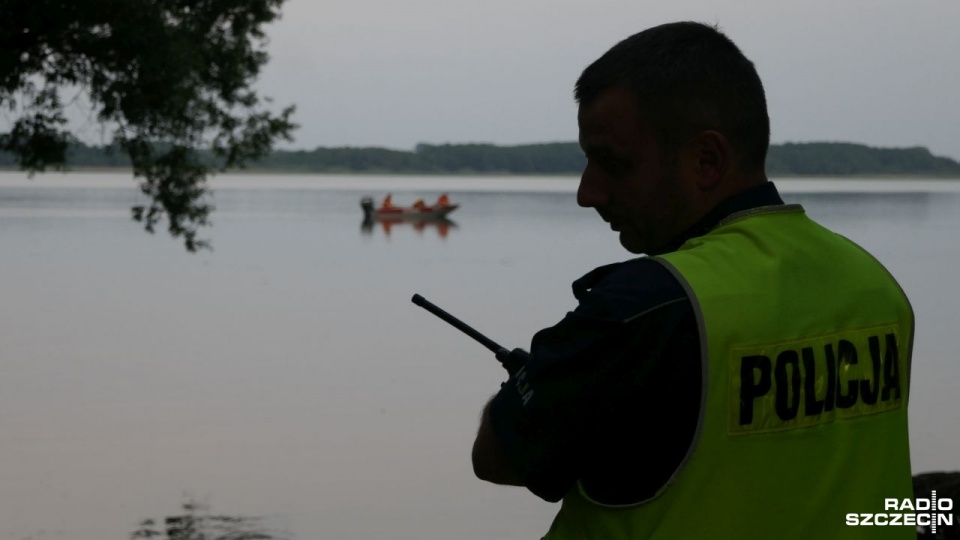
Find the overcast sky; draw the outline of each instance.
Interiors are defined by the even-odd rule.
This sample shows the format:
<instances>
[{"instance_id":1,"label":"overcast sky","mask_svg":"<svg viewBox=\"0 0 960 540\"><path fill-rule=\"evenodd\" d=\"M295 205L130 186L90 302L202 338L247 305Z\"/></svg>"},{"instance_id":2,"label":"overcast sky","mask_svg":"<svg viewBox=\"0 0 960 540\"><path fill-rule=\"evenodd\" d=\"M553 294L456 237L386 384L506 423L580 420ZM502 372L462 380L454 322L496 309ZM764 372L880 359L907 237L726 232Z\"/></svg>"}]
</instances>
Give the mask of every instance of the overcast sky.
<instances>
[{"instance_id":1,"label":"overcast sky","mask_svg":"<svg viewBox=\"0 0 960 540\"><path fill-rule=\"evenodd\" d=\"M880 146L928 146L934 153L960 159L960 0L812 0L786 2L766 0L580 0L287 0L281 20L269 27L271 60L260 78L259 88L282 104L296 103L297 141L288 147L312 149L317 146L379 146L411 150L416 143L483 142L502 144L577 140L573 85L581 70L619 40L648 27L680 19L717 23L756 65L766 89L774 143L793 141L848 141Z\"/></svg>"}]
</instances>

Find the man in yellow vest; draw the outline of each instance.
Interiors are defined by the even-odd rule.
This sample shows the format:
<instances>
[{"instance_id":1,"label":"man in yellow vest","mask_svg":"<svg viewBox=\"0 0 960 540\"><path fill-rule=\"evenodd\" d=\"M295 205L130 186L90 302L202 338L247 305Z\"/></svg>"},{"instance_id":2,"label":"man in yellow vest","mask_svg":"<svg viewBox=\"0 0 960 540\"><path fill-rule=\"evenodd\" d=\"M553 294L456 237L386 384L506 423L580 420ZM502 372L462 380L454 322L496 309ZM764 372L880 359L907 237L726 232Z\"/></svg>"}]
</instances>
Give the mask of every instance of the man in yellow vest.
<instances>
[{"instance_id":1,"label":"man in yellow vest","mask_svg":"<svg viewBox=\"0 0 960 540\"><path fill-rule=\"evenodd\" d=\"M879 262L855 244L811 221L800 206L785 204L764 171L770 128L763 86L752 63L715 27L684 21L650 28L619 43L584 70L576 85L581 146L587 158L577 196L579 205L596 209L630 252L645 256L595 269L572 284L578 306L557 324L534 335L527 362L486 405L472 453L476 476L498 484L522 486L546 501L563 501L545 539L759 539L914 538L917 530L908 524L858 527L847 515L884 512L886 499L912 498L907 415L914 316L904 292Z\"/></svg>"}]
</instances>

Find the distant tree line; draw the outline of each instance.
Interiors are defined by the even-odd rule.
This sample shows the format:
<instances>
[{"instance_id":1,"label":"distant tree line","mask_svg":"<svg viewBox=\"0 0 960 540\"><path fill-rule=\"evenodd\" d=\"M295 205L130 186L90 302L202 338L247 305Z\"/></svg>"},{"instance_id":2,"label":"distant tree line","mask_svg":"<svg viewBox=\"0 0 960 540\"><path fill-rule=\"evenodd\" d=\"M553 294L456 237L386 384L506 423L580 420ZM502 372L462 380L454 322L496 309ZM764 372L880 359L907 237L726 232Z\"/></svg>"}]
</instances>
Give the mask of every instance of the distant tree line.
<instances>
[{"instance_id":1,"label":"distant tree line","mask_svg":"<svg viewBox=\"0 0 960 540\"><path fill-rule=\"evenodd\" d=\"M584 158L576 143L544 143L513 146L499 146L491 144L448 144L440 145L418 144L413 152L373 148L318 148L312 151L278 151L259 161L256 166L268 169L310 172L351 173L499 173L522 174L563 174L579 172L584 164Z\"/></svg>"},{"instance_id":2,"label":"distant tree line","mask_svg":"<svg viewBox=\"0 0 960 540\"><path fill-rule=\"evenodd\" d=\"M772 175L905 175L960 176L960 163L949 158L934 156L927 148L921 147L899 148L877 148L859 144L843 143L813 142L815 143L789 143L771 146L767 161L767 172Z\"/></svg>"},{"instance_id":3,"label":"distant tree line","mask_svg":"<svg viewBox=\"0 0 960 540\"><path fill-rule=\"evenodd\" d=\"M486 144L418 144L412 152L373 147L316 148L310 151L274 151L249 165L249 169L311 173L481 174L576 174L582 171L585 159L578 145L573 141L509 146ZM914 175L960 177L960 163L949 158L934 156L924 147L898 148L878 148L852 143L817 142L771 145L767 160L767 172L772 176L836 175ZM68 149L68 160L73 166L98 168L129 167L131 163L125 154L112 147L98 147L75 144ZM0 167L17 167L13 155L0 153ZM216 162L212 153L201 154L212 163Z\"/></svg>"}]
</instances>

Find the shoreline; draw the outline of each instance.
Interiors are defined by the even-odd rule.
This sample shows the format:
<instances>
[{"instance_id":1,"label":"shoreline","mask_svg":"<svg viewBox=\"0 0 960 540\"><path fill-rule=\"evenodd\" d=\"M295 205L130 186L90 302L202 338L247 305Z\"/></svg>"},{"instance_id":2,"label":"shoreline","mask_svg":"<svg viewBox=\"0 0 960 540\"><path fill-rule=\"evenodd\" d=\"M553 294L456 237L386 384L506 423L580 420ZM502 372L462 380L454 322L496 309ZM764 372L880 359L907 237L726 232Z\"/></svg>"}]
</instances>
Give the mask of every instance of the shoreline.
<instances>
[{"instance_id":1,"label":"shoreline","mask_svg":"<svg viewBox=\"0 0 960 540\"><path fill-rule=\"evenodd\" d=\"M211 192L240 190L261 191L303 190L308 191L321 190L362 192L371 196L379 196L386 193L408 193L421 197L434 196L438 193L499 192L576 194L580 180L578 175L446 175L336 174L266 173L254 171L246 171L239 174L230 172L209 176L202 185ZM888 175L883 176L813 177L770 177L781 193L865 193L884 194L907 193L960 193L960 181L956 178ZM87 170L39 173L31 177L25 172L0 171L0 189L44 190L49 189L117 189L139 193L141 179L135 177L128 171L114 169L104 170Z\"/></svg>"},{"instance_id":2,"label":"shoreline","mask_svg":"<svg viewBox=\"0 0 960 540\"><path fill-rule=\"evenodd\" d=\"M290 177L356 177L360 178L407 177L459 177L475 179L485 177L501 178L512 177L527 179L562 179L579 178L580 172L554 173L545 172L527 173L492 171L468 171L448 172L426 171L419 172L375 171L325 171L317 172L286 169L248 168L211 172L207 177L211 179L224 175L247 176L259 176L272 175ZM820 174L814 175L789 173L768 175L771 181L787 179L794 180L894 180L898 181L915 179L930 180L960 180L960 175L946 175L917 172L919 173L869 173L847 174ZM72 174L91 174L132 175L134 169L122 167L72 167L66 170L51 170L33 173L32 176L66 176ZM0 174L20 174L31 176L29 172L16 168L0 167Z\"/></svg>"}]
</instances>

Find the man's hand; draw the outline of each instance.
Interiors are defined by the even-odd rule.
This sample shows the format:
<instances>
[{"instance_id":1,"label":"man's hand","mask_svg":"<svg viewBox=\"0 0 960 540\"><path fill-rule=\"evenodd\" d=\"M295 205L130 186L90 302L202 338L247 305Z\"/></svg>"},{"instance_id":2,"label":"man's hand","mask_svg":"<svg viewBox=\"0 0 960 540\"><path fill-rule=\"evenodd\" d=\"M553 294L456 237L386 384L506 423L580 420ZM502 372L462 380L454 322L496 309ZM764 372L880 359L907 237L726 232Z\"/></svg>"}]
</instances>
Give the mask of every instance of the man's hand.
<instances>
[{"instance_id":1,"label":"man's hand","mask_svg":"<svg viewBox=\"0 0 960 540\"><path fill-rule=\"evenodd\" d=\"M491 399L483 409L480 426L472 451L472 459L474 471L478 478L493 483L503 485L524 486L521 475L506 461L499 443L494 433L490 419L490 407L493 400Z\"/></svg>"}]
</instances>

